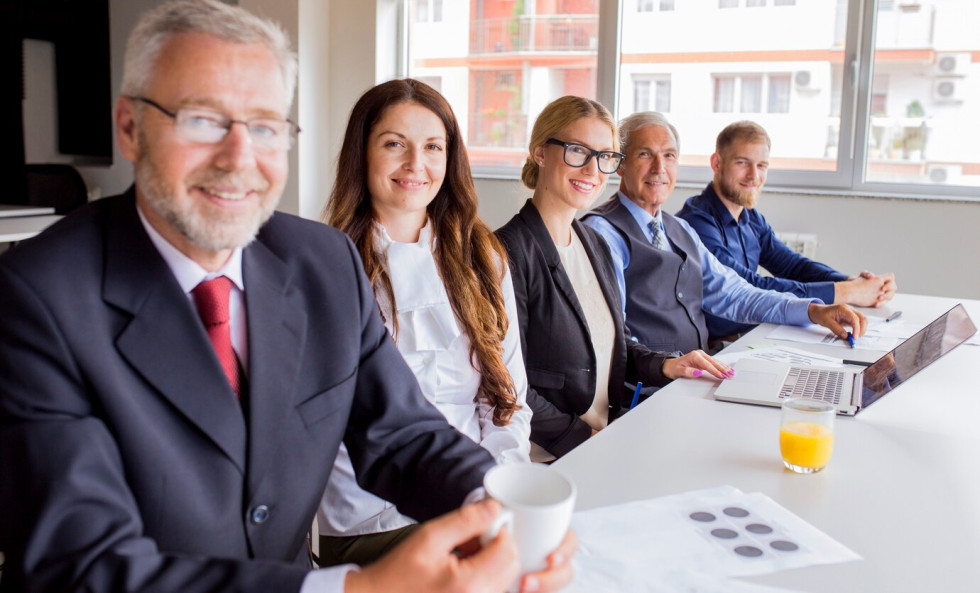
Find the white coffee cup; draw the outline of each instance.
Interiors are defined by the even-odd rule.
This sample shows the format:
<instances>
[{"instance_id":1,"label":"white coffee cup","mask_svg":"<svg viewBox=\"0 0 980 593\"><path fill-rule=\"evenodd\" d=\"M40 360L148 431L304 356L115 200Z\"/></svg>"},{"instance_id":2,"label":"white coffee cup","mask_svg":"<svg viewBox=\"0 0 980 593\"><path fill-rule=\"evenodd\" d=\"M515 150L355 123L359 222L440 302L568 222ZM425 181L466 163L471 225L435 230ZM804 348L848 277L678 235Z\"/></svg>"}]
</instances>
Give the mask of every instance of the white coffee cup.
<instances>
[{"instance_id":1,"label":"white coffee cup","mask_svg":"<svg viewBox=\"0 0 980 593\"><path fill-rule=\"evenodd\" d=\"M501 527L506 526L513 536L518 550L522 574L544 570L547 566L547 558L561 543L569 527L576 496L576 488L570 480L549 466L529 463L511 463L497 466L488 471L484 478L484 486L488 496L498 501L503 508L494 523L480 539L486 544L493 539Z\"/></svg>"}]
</instances>

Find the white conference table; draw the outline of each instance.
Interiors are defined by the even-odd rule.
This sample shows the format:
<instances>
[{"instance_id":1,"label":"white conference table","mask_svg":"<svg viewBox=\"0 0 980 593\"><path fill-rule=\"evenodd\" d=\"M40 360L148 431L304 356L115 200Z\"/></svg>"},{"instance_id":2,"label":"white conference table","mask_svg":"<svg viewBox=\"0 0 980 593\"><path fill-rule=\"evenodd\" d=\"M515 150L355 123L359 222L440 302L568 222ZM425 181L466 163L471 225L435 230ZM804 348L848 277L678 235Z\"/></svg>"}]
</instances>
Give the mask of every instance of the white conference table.
<instances>
[{"instance_id":1,"label":"white conference table","mask_svg":"<svg viewBox=\"0 0 980 593\"><path fill-rule=\"evenodd\" d=\"M951 593L980 591L980 365L980 346L963 344L853 418L837 416L834 456L823 473L799 476L783 469L778 450L779 409L716 401L712 397L716 382L701 380L677 380L553 465L574 480L579 490L576 511L728 484L748 493L760 491L860 555L860 561L810 567L755 577L749 581L798 591L872 593ZM976 324L980 325L980 301L897 294L886 310L864 312L880 316L891 310L903 310L903 319L925 323L962 301ZM782 343L842 358L875 360L875 351L845 349L838 346ZM762 341L774 325L761 325L729 348L739 350Z\"/></svg>"}]
</instances>

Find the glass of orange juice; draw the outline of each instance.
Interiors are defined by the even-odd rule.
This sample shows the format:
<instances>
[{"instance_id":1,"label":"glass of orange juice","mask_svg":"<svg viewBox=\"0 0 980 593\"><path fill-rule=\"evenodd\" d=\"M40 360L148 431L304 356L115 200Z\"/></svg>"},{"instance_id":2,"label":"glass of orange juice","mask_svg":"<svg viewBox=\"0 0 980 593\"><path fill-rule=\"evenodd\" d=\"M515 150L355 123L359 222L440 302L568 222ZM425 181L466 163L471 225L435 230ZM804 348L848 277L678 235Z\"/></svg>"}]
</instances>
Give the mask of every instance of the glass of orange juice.
<instances>
[{"instance_id":1,"label":"glass of orange juice","mask_svg":"<svg viewBox=\"0 0 980 593\"><path fill-rule=\"evenodd\" d=\"M789 398L782 403L782 417L780 429L780 448L784 466L793 472L805 474L819 472L825 467L833 451L834 435L833 421L836 414L836 406L824 401L796 398Z\"/></svg>"}]
</instances>

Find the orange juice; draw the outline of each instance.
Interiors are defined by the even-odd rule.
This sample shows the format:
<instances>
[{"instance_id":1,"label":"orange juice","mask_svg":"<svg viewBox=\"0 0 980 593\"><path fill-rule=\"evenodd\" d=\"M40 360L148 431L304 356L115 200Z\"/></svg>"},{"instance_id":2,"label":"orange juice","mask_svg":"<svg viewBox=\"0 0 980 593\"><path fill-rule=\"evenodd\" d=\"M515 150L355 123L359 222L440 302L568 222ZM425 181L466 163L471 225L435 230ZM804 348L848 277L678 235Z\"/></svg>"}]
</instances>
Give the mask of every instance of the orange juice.
<instances>
[{"instance_id":1,"label":"orange juice","mask_svg":"<svg viewBox=\"0 0 980 593\"><path fill-rule=\"evenodd\" d=\"M826 465L833 451L833 433L831 428L817 423L802 421L792 421L782 424L780 432L780 446L783 459L787 463L800 468L821 469Z\"/></svg>"}]
</instances>

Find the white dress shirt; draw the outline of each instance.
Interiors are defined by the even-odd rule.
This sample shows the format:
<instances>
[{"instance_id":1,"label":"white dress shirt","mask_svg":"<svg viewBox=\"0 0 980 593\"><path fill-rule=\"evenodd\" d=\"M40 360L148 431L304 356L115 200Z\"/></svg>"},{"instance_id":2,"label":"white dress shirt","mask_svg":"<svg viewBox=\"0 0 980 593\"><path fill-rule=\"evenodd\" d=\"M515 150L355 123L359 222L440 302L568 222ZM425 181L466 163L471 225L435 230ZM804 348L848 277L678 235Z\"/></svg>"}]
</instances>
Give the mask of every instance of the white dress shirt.
<instances>
[{"instance_id":1,"label":"white dress shirt","mask_svg":"<svg viewBox=\"0 0 980 593\"><path fill-rule=\"evenodd\" d=\"M510 374L520 407L506 426L493 425L493 407L484 401L474 401L480 386L481 375L470 359L470 341L458 323L436 265L431 227L427 222L415 244L394 242L381 225L374 225L374 242L384 257L397 309L393 315L391 305L383 295L377 295L386 326L394 338L398 348L418 380L423 393L446 417L453 426L489 451L498 462L529 462L530 409L526 403L527 382L521 348L514 293L508 266L501 264L505 270L502 286L506 313L510 322L503 343L503 360ZM317 514L321 534L334 536L367 534L393 530L415 522L399 513L392 504L363 490L357 485L346 448L342 446ZM398 321L397 333L392 322L395 316Z\"/></svg>"}]
</instances>

